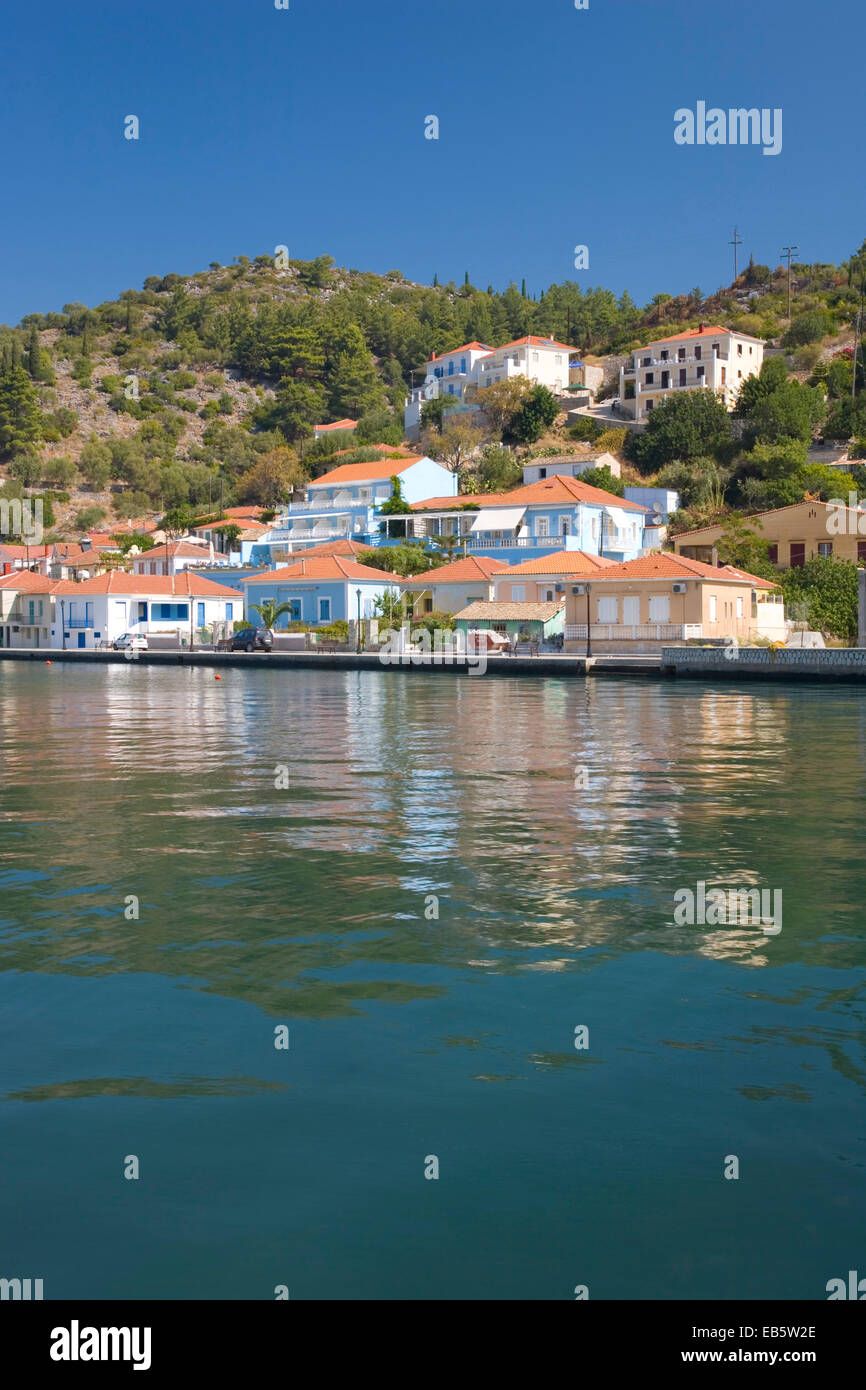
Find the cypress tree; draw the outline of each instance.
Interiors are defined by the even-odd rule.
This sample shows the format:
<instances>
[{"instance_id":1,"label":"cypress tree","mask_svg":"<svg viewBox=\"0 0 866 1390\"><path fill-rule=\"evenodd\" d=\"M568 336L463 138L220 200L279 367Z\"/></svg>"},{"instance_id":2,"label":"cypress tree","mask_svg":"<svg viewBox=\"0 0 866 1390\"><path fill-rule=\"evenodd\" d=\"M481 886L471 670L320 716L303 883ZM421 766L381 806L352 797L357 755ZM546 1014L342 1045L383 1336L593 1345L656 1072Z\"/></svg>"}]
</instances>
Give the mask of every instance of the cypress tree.
<instances>
[{"instance_id":1,"label":"cypress tree","mask_svg":"<svg viewBox=\"0 0 866 1390\"><path fill-rule=\"evenodd\" d=\"M526 298L526 282L525 278L522 280L521 295L524 298Z\"/></svg>"},{"instance_id":2,"label":"cypress tree","mask_svg":"<svg viewBox=\"0 0 866 1390\"><path fill-rule=\"evenodd\" d=\"M21 365L12 360L0 376L0 456L9 457L38 438L40 431L41 414L38 407L35 391L27 373Z\"/></svg>"}]
</instances>

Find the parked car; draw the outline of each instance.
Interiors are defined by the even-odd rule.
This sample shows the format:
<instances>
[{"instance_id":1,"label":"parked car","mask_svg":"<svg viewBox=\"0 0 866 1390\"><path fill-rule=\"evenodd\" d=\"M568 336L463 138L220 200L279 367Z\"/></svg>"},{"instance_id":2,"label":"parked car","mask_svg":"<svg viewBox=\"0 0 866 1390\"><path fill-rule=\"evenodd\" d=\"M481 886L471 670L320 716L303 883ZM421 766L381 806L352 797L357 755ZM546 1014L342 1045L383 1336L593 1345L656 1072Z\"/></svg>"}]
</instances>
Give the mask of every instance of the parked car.
<instances>
[{"instance_id":1,"label":"parked car","mask_svg":"<svg viewBox=\"0 0 866 1390\"><path fill-rule=\"evenodd\" d=\"M123 651L148 651L148 641L146 636L127 632L123 634L114 641L113 646L114 650Z\"/></svg>"},{"instance_id":2,"label":"parked car","mask_svg":"<svg viewBox=\"0 0 866 1390\"><path fill-rule=\"evenodd\" d=\"M233 634L230 647L231 651L243 650L249 652L256 650L270 651L273 649L274 637L273 631L263 626L257 626L237 631Z\"/></svg>"}]
</instances>

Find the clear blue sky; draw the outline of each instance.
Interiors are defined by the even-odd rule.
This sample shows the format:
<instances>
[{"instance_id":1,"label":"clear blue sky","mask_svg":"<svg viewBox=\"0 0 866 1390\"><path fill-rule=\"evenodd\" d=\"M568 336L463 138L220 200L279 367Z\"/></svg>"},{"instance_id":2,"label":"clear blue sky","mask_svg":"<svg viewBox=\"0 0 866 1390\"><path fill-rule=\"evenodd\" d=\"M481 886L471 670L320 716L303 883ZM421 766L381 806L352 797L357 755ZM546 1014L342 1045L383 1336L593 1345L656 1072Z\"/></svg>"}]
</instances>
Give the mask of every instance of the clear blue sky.
<instances>
[{"instance_id":1,"label":"clear blue sky","mask_svg":"<svg viewBox=\"0 0 866 1390\"><path fill-rule=\"evenodd\" d=\"M394 268L419 281L470 278L483 289L526 278L530 293L567 278L629 291L641 304L657 291L713 290L731 279L730 239L735 222L755 260L776 265L782 244L797 244L803 260L840 261L866 237L862 88L859 73L866 23L862 0L761 0L719 7L688 0L590 0L589 11L576 11L572 0L467 0L422 5L406 0L292 0L289 11L276 11L272 0L77 0L6 6L0 55L0 148L3 152L1 322L76 300L97 304L153 274L186 273L285 244L300 259L328 252L342 265L381 272ZM783 151L769 158L758 148L677 147L673 141L674 110L706 104L784 109ZM140 141L123 139L123 119L133 113L141 119ZM441 121L439 142L424 140L424 117L434 113ZM590 270L573 270L573 247L590 246Z\"/></svg>"}]
</instances>

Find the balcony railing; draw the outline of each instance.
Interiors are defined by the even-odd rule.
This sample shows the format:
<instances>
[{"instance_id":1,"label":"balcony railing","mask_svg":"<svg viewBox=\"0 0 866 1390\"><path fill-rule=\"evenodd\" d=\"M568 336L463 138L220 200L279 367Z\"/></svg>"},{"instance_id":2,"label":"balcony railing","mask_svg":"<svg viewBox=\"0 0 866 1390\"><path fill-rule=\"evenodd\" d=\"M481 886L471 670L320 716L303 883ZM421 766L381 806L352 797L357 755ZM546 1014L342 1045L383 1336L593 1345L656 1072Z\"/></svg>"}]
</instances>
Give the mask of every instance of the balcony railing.
<instances>
[{"instance_id":1,"label":"balcony railing","mask_svg":"<svg viewBox=\"0 0 866 1390\"><path fill-rule=\"evenodd\" d=\"M630 625L593 623L591 630L592 640L679 640L700 639L702 635L702 624L686 624L654 623ZM566 641L575 641L586 640L587 628L585 624L566 624L564 632Z\"/></svg>"},{"instance_id":2,"label":"balcony railing","mask_svg":"<svg viewBox=\"0 0 866 1390\"><path fill-rule=\"evenodd\" d=\"M92 618L75 618L73 619L67 619L65 625L66 629L78 630L91 629L95 626Z\"/></svg>"}]
</instances>

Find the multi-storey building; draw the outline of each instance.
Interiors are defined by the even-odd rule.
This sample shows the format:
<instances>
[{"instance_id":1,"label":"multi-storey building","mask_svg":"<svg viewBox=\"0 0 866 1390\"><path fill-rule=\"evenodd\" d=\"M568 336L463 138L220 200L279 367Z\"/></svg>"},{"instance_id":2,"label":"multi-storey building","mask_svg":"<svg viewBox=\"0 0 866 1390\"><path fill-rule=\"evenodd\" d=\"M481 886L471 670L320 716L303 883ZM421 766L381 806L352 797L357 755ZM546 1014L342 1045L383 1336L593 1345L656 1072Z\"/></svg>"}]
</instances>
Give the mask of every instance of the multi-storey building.
<instances>
[{"instance_id":1,"label":"multi-storey building","mask_svg":"<svg viewBox=\"0 0 866 1390\"><path fill-rule=\"evenodd\" d=\"M744 379L759 373L763 361L764 345L762 340L721 327L701 325L678 335L654 341L635 351L632 358L620 370L620 406L623 412L636 420L642 420L668 396L683 390L709 389L719 394L727 409L733 409Z\"/></svg>"},{"instance_id":2,"label":"multi-storey building","mask_svg":"<svg viewBox=\"0 0 866 1390\"><path fill-rule=\"evenodd\" d=\"M405 402L404 425L408 436L418 432L423 404L444 395L453 396L455 407L469 408L465 398L467 387L474 386L484 388L497 382L522 376L535 384L545 385L555 393L562 393L569 386L569 358L576 349L552 339L529 335L496 348L474 341L440 355L435 355L426 363L424 383L411 391Z\"/></svg>"}]
</instances>

